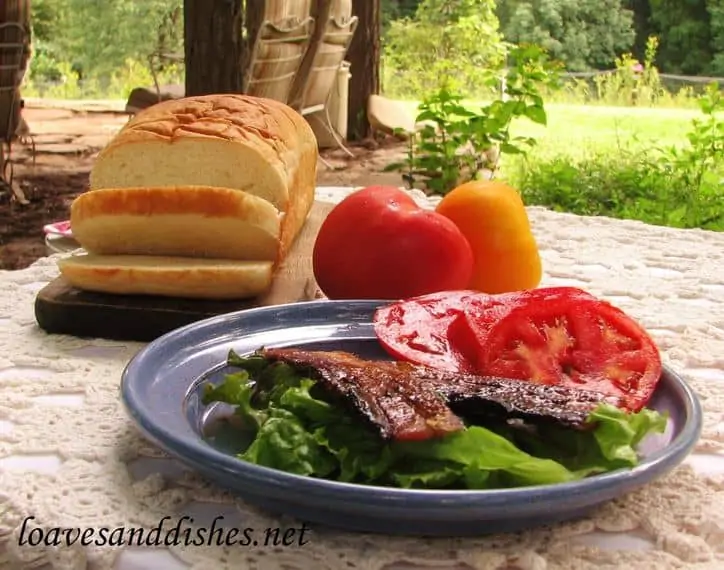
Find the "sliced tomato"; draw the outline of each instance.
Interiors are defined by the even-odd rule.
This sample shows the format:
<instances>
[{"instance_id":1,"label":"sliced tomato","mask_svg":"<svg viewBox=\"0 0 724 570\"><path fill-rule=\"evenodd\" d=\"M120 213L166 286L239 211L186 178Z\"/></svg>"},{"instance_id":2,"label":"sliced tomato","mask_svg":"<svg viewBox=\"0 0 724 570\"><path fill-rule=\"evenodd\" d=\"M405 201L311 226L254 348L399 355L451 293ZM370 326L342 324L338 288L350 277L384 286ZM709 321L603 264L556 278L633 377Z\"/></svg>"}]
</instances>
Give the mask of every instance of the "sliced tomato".
<instances>
[{"instance_id":1,"label":"sliced tomato","mask_svg":"<svg viewBox=\"0 0 724 570\"><path fill-rule=\"evenodd\" d=\"M479 313L467 312L465 320L477 340L476 368L478 373L597 391L620 398L622 407L631 411L638 411L648 402L661 375L661 359L656 345L642 327L622 311L587 294L559 293L521 299L496 318L485 312Z\"/></svg>"},{"instance_id":2,"label":"sliced tomato","mask_svg":"<svg viewBox=\"0 0 724 570\"><path fill-rule=\"evenodd\" d=\"M594 296L578 288L566 287L557 287L485 296L483 299L478 299L475 304L470 304L462 310L471 322L475 324L475 331L478 344L485 344L487 332L495 325L515 310L532 305L536 305L556 303L578 299L597 300Z\"/></svg>"},{"instance_id":3,"label":"sliced tomato","mask_svg":"<svg viewBox=\"0 0 724 570\"><path fill-rule=\"evenodd\" d=\"M471 291L437 293L394 303L379 309L374 316L374 328L379 341L388 353L395 358L448 371L483 374L598 391L619 398L623 408L638 412L649 400L661 376L661 359L656 345L643 328L624 312L580 289L572 287L555 287L495 295L489 295Z\"/></svg>"},{"instance_id":4,"label":"sliced tomato","mask_svg":"<svg viewBox=\"0 0 724 570\"><path fill-rule=\"evenodd\" d=\"M485 304L489 296L473 291L455 291L451 292L429 294L398 302L379 308L374 314L374 329L379 342L388 353L395 358L452 372L473 372L473 366L468 357L468 353L477 354L477 345L476 340L464 319L466 310Z\"/></svg>"},{"instance_id":5,"label":"sliced tomato","mask_svg":"<svg viewBox=\"0 0 724 570\"><path fill-rule=\"evenodd\" d=\"M395 358L452 372L475 372L478 366L479 346L484 340L481 332L485 326L490 326L501 319L512 309L533 299L539 302L562 296L569 297L580 296L595 299L591 295L577 288L557 287L493 295L468 290L440 292L416 297L393 303L377 310L374 317L374 329L380 343L387 352ZM467 314L476 320L472 331L465 319Z\"/></svg>"}]
</instances>

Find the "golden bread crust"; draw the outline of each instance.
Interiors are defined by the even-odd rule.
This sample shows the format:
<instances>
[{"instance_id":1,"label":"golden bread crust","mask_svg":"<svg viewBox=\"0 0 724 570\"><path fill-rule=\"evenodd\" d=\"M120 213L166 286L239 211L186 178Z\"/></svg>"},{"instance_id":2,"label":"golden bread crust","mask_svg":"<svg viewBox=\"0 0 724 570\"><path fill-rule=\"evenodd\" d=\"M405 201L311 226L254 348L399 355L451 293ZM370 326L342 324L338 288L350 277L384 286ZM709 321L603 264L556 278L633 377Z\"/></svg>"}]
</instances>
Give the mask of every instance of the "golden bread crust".
<instances>
[{"instance_id":1,"label":"golden bread crust","mask_svg":"<svg viewBox=\"0 0 724 570\"><path fill-rule=\"evenodd\" d=\"M110 143L100 152L97 160L101 161L117 146L149 141L162 141L172 144L177 141L191 138L224 140L251 146L261 153L270 165L288 176L290 170L295 170L301 153L313 149L315 156L314 173L316 178L316 165L317 143L312 129L300 115L284 104L273 100L236 94L222 95L209 95L164 101L141 111L123 127ZM99 187L94 183L94 175L91 171L91 188Z\"/></svg>"},{"instance_id":2,"label":"golden bread crust","mask_svg":"<svg viewBox=\"0 0 724 570\"><path fill-rule=\"evenodd\" d=\"M215 300L231 300L253 298L265 293L272 284L272 262L236 262L137 256L110 256L78 255L60 260L58 264L62 275L71 285L84 290L106 293L128 295L154 295L183 298Z\"/></svg>"},{"instance_id":3,"label":"golden bread crust","mask_svg":"<svg viewBox=\"0 0 724 570\"><path fill-rule=\"evenodd\" d=\"M151 216L169 214L184 214L191 213L206 217L223 218L240 218L250 222L263 223L278 216L278 211L268 202L246 192L224 188L198 186L168 187L122 188L92 190L77 197L71 205L71 226L77 226L88 219L100 216L121 214L139 216Z\"/></svg>"}]
</instances>

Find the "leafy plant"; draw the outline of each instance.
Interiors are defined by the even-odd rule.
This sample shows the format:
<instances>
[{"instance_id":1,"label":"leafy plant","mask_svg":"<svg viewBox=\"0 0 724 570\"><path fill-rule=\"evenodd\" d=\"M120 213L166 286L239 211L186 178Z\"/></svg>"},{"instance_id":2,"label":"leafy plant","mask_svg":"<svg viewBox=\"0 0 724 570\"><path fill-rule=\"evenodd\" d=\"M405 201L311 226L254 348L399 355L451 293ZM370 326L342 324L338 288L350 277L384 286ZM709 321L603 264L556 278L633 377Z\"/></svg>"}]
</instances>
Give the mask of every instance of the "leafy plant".
<instances>
[{"instance_id":1,"label":"leafy plant","mask_svg":"<svg viewBox=\"0 0 724 570\"><path fill-rule=\"evenodd\" d=\"M404 98L428 97L441 89L469 94L479 93L479 87L485 80L488 69L498 69L505 59L505 48L494 12L495 4L494 0L421 0L413 18L403 18L391 22L384 38L385 92Z\"/></svg>"},{"instance_id":2,"label":"leafy plant","mask_svg":"<svg viewBox=\"0 0 724 570\"><path fill-rule=\"evenodd\" d=\"M434 193L445 194L459 184L482 177L484 173L492 174L497 170L500 154L523 154L536 143L532 137L514 137L509 130L514 119L524 117L544 126L547 122L543 100L538 91L538 85L553 80L552 68L543 51L534 46L520 46L511 51L511 66L506 74L504 92L488 104L475 111L463 105L463 97L444 88L421 102L415 122L424 125L409 138L408 152L406 160L388 165L385 171L402 171L404 180L411 189L420 182L424 188ZM487 81L488 87L500 86L500 78L490 77Z\"/></svg>"},{"instance_id":3,"label":"leafy plant","mask_svg":"<svg viewBox=\"0 0 724 570\"><path fill-rule=\"evenodd\" d=\"M619 147L613 151L602 151L577 158L561 154L545 160L530 160L522 162L518 171L510 173L514 183L519 187L527 203L582 215L604 215L620 218L636 219L649 223L681 228L699 228L724 231L724 122L720 115L724 110L724 98L716 84L711 84L699 99L702 116L693 120L684 144L663 147L650 146L635 152L626 147Z\"/></svg>"},{"instance_id":4,"label":"leafy plant","mask_svg":"<svg viewBox=\"0 0 724 570\"><path fill-rule=\"evenodd\" d=\"M683 146L673 146L657 150L657 159L651 163L652 171L657 177L671 181L668 187L678 194L676 204L669 203L662 214L668 225L679 227L724 228L724 212L722 183L724 179L724 122L719 114L724 112L724 99L717 83L711 83L699 101L703 117L693 119L691 128L687 135L687 144Z\"/></svg>"},{"instance_id":5,"label":"leafy plant","mask_svg":"<svg viewBox=\"0 0 724 570\"><path fill-rule=\"evenodd\" d=\"M594 80L598 100L611 105L648 106L656 103L667 94L662 85L658 70L654 63L656 57L659 41L657 37L651 35L647 40L645 51L645 57L643 63L635 59L630 53L626 53L616 59L616 68L613 72L599 75Z\"/></svg>"},{"instance_id":6,"label":"leafy plant","mask_svg":"<svg viewBox=\"0 0 724 570\"><path fill-rule=\"evenodd\" d=\"M178 16L174 19L169 16L179 14L183 4L181 0L145 0L141 2L129 0L32 0L33 54L23 91L26 96L74 98L80 97L101 98L125 98L130 88L151 84L148 56L161 48L165 51L182 51L183 21ZM182 76L177 69L169 68L160 70L163 82L176 83Z\"/></svg>"}]
</instances>

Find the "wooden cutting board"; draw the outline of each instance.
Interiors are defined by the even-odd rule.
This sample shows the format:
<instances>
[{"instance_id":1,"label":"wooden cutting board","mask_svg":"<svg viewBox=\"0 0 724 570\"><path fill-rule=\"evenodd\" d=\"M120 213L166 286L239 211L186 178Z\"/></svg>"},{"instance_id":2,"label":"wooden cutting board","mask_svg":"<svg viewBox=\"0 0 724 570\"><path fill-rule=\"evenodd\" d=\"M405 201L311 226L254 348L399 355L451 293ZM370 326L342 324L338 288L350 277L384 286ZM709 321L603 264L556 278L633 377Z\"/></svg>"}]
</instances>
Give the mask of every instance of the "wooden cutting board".
<instances>
[{"instance_id":1,"label":"wooden cutting board","mask_svg":"<svg viewBox=\"0 0 724 570\"><path fill-rule=\"evenodd\" d=\"M321 296L314 279L311 257L318 230L325 217L334 206L330 203L315 202L308 218L291 249L287 258L277 271L272 287L268 293L259 298L235 301L212 301L145 296L117 295L83 291L73 287L62 277L57 278L42 289L35 299L35 314L38 325L48 333L87 337L148 342L176 328L210 317L249 308L312 300Z\"/></svg>"}]
</instances>

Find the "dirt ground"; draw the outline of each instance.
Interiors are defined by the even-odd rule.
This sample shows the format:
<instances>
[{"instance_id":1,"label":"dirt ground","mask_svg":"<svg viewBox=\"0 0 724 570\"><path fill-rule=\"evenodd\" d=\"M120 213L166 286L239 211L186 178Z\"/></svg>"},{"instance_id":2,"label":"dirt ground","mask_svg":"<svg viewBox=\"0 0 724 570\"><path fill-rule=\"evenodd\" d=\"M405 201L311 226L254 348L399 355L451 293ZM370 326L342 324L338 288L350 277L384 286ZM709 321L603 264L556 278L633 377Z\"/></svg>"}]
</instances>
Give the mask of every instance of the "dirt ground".
<instances>
[{"instance_id":1,"label":"dirt ground","mask_svg":"<svg viewBox=\"0 0 724 570\"><path fill-rule=\"evenodd\" d=\"M25 206L10 200L9 193L0 193L0 269L22 269L47 253L42 229L45 224L68 219L70 205L75 197L87 188L88 176L95 156L128 119L125 113L96 107L79 105L64 105L48 102L25 107L23 115L30 128L35 147L34 157L31 146L14 144L11 154L14 179L18 182L30 203ZM349 146L355 156L351 158L338 149L321 151L331 168L320 162L318 170L318 186L363 186L371 184L401 184L400 174L381 172L385 165L397 160L404 154L404 144L387 140Z\"/></svg>"}]
</instances>

